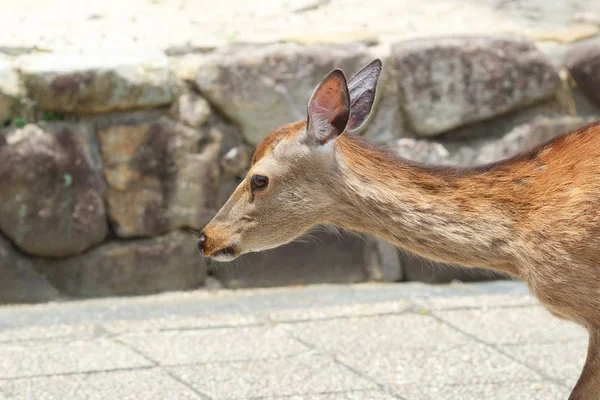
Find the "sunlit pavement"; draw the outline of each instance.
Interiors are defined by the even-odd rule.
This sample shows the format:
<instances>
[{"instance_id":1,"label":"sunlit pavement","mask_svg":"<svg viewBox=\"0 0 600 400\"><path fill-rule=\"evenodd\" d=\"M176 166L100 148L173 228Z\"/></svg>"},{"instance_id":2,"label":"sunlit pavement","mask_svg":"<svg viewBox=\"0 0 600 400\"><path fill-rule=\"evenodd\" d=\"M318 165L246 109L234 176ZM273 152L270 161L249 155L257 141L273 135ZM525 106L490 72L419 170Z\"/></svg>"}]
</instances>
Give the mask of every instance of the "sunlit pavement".
<instances>
[{"instance_id":1,"label":"sunlit pavement","mask_svg":"<svg viewBox=\"0 0 600 400\"><path fill-rule=\"evenodd\" d=\"M580 327L556 319L543 309L520 282L499 282L434 286L418 284L387 284L335 285L235 291L220 290L173 293L134 298L113 298L29 306L0 306L0 398L5 399L452 399L566 399L577 378L585 356L586 334Z\"/></svg>"}]
</instances>

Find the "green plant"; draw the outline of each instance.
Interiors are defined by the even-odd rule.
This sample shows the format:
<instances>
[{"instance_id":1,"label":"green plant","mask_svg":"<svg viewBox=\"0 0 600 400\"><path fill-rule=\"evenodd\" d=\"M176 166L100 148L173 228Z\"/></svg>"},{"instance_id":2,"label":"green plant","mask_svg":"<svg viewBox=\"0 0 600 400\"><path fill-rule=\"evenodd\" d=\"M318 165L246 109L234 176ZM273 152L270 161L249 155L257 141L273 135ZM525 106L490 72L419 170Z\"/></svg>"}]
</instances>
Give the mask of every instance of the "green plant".
<instances>
[{"instance_id":1,"label":"green plant","mask_svg":"<svg viewBox=\"0 0 600 400\"><path fill-rule=\"evenodd\" d=\"M14 119L14 124L19 128L23 128L27 123L26 119L21 117L18 117Z\"/></svg>"},{"instance_id":2,"label":"green plant","mask_svg":"<svg viewBox=\"0 0 600 400\"><path fill-rule=\"evenodd\" d=\"M48 121L60 121L64 120L64 115L62 115L62 114L50 111L46 111L44 114L43 120Z\"/></svg>"}]
</instances>

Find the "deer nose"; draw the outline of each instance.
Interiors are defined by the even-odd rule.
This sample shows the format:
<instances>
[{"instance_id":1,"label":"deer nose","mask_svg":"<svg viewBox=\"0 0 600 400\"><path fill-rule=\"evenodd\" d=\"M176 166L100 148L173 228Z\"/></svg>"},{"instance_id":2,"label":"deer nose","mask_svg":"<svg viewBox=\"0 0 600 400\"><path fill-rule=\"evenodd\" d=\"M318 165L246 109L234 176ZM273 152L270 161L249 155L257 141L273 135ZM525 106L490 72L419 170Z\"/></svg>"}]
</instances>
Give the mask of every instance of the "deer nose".
<instances>
[{"instance_id":1,"label":"deer nose","mask_svg":"<svg viewBox=\"0 0 600 400\"><path fill-rule=\"evenodd\" d=\"M205 233L203 232L201 232L199 237L198 238L197 246L201 254L204 254L206 243L207 238Z\"/></svg>"}]
</instances>

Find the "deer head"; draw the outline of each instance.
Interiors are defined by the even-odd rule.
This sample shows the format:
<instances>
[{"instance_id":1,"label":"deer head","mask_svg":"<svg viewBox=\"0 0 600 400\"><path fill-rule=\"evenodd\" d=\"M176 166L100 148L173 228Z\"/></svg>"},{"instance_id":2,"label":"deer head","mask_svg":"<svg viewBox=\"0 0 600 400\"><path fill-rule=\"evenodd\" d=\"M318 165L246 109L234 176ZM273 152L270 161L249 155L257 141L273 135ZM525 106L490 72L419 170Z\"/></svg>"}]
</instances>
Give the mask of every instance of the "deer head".
<instances>
[{"instance_id":1,"label":"deer head","mask_svg":"<svg viewBox=\"0 0 600 400\"><path fill-rule=\"evenodd\" d=\"M336 179L340 167L335 155L336 139L343 134L352 134L364 125L371 111L382 66L380 60L374 60L347 81L341 70L337 69L331 72L320 82L308 102L307 119L281 127L267 136L257 148L247 175L224 205L200 235L198 245L200 252L219 261L230 261L242 254L270 249L291 242L316 225L332 223L332 213L340 212L338 192L342 189Z\"/></svg>"}]
</instances>

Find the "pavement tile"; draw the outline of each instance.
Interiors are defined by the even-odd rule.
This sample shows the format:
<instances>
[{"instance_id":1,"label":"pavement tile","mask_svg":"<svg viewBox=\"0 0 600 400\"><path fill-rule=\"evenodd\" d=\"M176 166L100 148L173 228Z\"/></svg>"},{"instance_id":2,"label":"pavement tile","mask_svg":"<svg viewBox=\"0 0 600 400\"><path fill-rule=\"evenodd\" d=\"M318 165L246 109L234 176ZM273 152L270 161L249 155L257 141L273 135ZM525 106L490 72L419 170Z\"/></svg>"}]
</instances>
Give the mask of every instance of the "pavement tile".
<instances>
[{"instance_id":1,"label":"pavement tile","mask_svg":"<svg viewBox=\"0 0 600 400\"><path fill-rule=\"evenodd\" d=\"M290 396L276 396L258 397L254 400L331 400L397 400L397 397L380 390L357 390L350 392L339 392L321 393L317 394L313 393L307 394L298 394Z\"/></svg>"},{"instance_id":2,"label":"pavement tile","mask_svg":"<svg viewBox=\"0 0 600 400\"><path fill-rule=\"evenodd\" d=\"M431 297L415 299L412 301L419 307L429 310L440 310L462 308L481 308L485 309L490 308L529 306L539 305L538 301L535 297L526 294L522 295L504 294L492 294L489 295L443 296Z\"/></svg>"},{"instance_id":3,"label":"pavement tile","mask_svg":"<svg viewBox=\"0 0 600 400\"><path fill-rule=\"evenodd\" d=\"M395 400L398 398L384 391L370 390L363 391L337 392L318 394L284 396L268 397L259 397L255 400L330 400Z\"/></svg>"},{"instance_id":4,"label":"pavement tile","mask_svg":"<svg viewBox=\"0 0 600 400\"><path fill-rule=\"evenodd\" d=\"M587 350L587 340L567 341L566 340L552 343L506 346L502 347L502 350L521 362L534 368L553 378L561 381L572 388L575 384L582 370L585 361Z\"/></svg>"},{"instance_id":5,"label":"pavement tile","mask_svg":"<svg viewBox=\"0 0 600 400\"><path fill-rule=\"evenodd\" d=\"M279 310L263 314L270 320L274 322L283 322L304 321L363 316L381 315L401 313L412 308L413 304L407 301L387 301L368 304L358 304L314 308L306 308Z\"/></svg>"},{"instance_id":6,"label":"pavement tile","mask_svg":"<svg viewBox=\"0 0 600 400\"><path fill-rule=\"evenodd\" d=\"M0 344L0 379L33 376L107 370L150 366L151 363L127 347L105 338L100 338L89 340L70 340L43 342L6 343Z\"/></svg>"},{"instance_id":7,"label":"pavement tile","mask_svg":"<svg viewBox=\"0 0 600 400\"><path fill-rule=\"evenodd\" d=\"M225 315L216 314L212 315L204 315L195 317L181 316L176 316L159 318L132 320L124 320L109 322L102 324L103 328L112 333L119 333L149 331L172 330L197 329L211 329L219 327L234 327L249 326L269 323L267 319L252 315L241 315L237 314Z\"/></svg>"},{"instance_id":8,"label":"pavement tile","mask_svg":"<svg viewBox=\"0 0 600 400\"><path fill-rule=\"evenodd\" d=\"M540 306L533 307L505 308L483 310L479 309L471 310L435 311L435 315L464 331L488 343L501 344L515 344L549 342L568 339L575 340L587 338L587 332L581 327L573 323L561 320L551 315L547 310Z\"/></svg>"},{"instance_id":9,"label":"pavement tile","mask_svg":"<svg viewBox=\"0 0 600 400\"><path fill-rule=\"evenodd\" d=\"M446 348L429 347L400 349L392 351L384 349L373 352L364 352L360 349L349 350L335 355L338 360L382 384L393 388L405 385L464 385L494 383L510 381L538 381L542 379L540 375L516 362L487 345L472 343L472 344Z\"/></svg>"},{"instance_id":10,"label":"pavement tile","mask_svg":"<svg viewBox=\"0 0 600 400\"><path fill-rule=\"evenodd\" d=\"M145 370L118 371L103 373L81 374L62 376L39 377L28 379L21 379L5 381L0 381L0 398L4 395L7 399L16 400L76 400L80 399L91 400L105 400L110 399L133 400L175 399L179 400L196 399L200 398L193 391L164 372L157 369L147 369Z\"/></svg>"},{"instance_id":11,"label":"pavement tile","mask_svg":"<svg viewBox=\"0 0 600 400\"><path fill-rule=\"evenodd\" d=\"M48 325L6 329L0 331L0 343L5 342L19 341L36 340L58 339L66 337L81 338L92 337L101 334L96 325L69 325L59 324L57 325Z\"/></svg>"},{"instance_id":12,"label":"pavement tile","mask_svg":"<svg viewBox=\"0 0 600 400\"><path fill-rule=\"evenodd\" d=\"M449 386L421 386L421 385L401 387L396 390L397 395L408 400L438 400L442 399L479 400L506 400L510 399L527 400L565 400L571 392L566 388L552 383L544 382L503 382L505 383Z\"/></svg>"},{"instance_id":13,"label":"pavement tile","mask_svg":"<svg viewBox=\"0 0 600 400\"><path fill-rule=\"evenodd\" d=\"M322 356L311 352L292 357L266 360L250 360L222 363L212 363L190 366L170 367L169 371L191 385L198 390L216 399L245 399L255 397L297 395L304 395L314 393L351 391L365 389L376 389L377 385L366 379L354 373L336 362L330 357Z\"/></svg>"},{"instance_id":14,"label":"pavement tile","mask_svg":"<svg viewBox=\"0 0 600 400\"><path fill-rule=\"evenodd\" d=\"M229 361L255 359L266 359L293 355L307 351L306 347L292 338L286 330L276 326L226 328L199 330L170 331L129 333L119 336L118 340L123 341L147 356L163 365L172 365L202 363L218 361Z\"/></svg>"},{"instance_id":15,"label":"pavement tile","mask_svg":"<svg viewBox=\"0 0 600 400\"><path fill-rule=\"evenodd\" d=\"M353 351L357 349L375 351L422 347L444 347L468 344L472 339L430 316L413 314L373 317L351 318L283 325L290 331L293 336L320 349L334 352Z\"/></svg>"}]
</instances>

